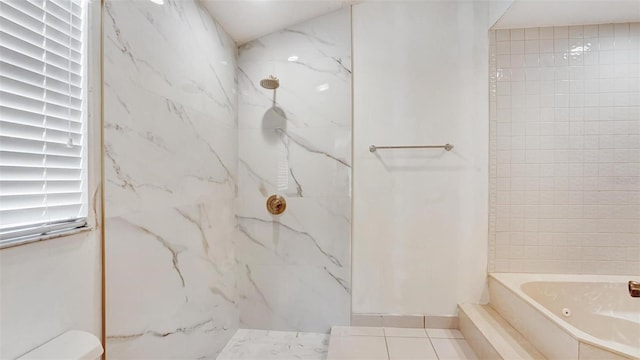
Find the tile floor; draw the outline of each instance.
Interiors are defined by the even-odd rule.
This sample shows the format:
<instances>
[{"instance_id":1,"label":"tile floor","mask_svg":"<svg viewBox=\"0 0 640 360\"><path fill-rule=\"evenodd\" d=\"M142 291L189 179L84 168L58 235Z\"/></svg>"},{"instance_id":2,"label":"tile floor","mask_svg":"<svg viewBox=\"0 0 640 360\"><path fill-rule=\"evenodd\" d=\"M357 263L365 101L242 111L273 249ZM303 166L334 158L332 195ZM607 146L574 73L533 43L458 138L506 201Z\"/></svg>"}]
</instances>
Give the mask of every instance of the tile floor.
<instances>
[{"instance_id":1,"label":"tile floor","mask_svg":"<svg viewBox=\"0 0 640 360\"><path fill-rule=\"evenodd\" d=\"M329 334L258 330L240 329L234 335L217 358L217 360L289 360L297 359L312 360L325 360L327 357L327 352L329 340Z\"/></svg>"},{"instance_id":2,"label":"tile floor","mask_svg":"<svg viewBox=\"0 0 640 360\"><path fill-rule=\"evenodd\" d=\"M432 359L447 360L478 359L458 330L444 329L419 329L397 328L361 327L333 327L331 334L327 360L359 359L364 360L372 360L381 359L385 360Z\"/></svg>"},{"instance_id":3,"label":"tile floor","mask_svg":"<svg viewBox=\"0 0 640 360\"><path fill-rule=\"evenodd\" d=\"M331 334L239 329L217 358L219 360L338 360L346 359L373 360L379 359L388 360L427 360L435 359L443 360L478 359L458 330L366 327L351 327L341 326L332 328Z\"/></svg>"}]
</instances>

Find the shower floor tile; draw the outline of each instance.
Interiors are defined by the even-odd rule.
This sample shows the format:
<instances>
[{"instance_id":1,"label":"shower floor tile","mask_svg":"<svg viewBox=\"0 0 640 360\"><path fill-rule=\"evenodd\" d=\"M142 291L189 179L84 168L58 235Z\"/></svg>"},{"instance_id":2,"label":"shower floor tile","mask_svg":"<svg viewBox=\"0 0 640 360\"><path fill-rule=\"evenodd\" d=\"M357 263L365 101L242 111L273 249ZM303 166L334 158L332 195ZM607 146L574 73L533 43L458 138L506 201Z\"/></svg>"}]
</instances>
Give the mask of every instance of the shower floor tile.
<instances>
[{"instance_id":1,"label":"shower floor tile","mask_svg":"<svg viewBox=\"0 0 640 360\"><path fill-rule=\"evenodd\" d=\"M294 332L239 329L216 359L221 360L344 360L348 359L371 360L473 360L478 359L458 330L388 328L334 327L331 334Z\"/></svg>"},{"instance_id":2,"label":"shower floor tile","mask_svg":"<svg viewBox=\"0 0 640 360\"><path fill-rule=\"evenodd\" d=\"M288 360L292 359L317 360L326 360L329 341L329 334L260 330L240 329L234 335L217 358L217 360Z\"/></svg>"}]
</instances>

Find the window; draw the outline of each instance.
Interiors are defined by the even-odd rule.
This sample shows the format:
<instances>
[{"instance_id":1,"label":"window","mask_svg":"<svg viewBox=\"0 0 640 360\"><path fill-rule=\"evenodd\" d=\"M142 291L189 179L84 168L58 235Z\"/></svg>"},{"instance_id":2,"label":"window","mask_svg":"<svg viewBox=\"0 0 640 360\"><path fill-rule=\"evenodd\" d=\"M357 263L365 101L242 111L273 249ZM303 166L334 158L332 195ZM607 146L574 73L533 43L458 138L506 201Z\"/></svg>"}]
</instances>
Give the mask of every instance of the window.
<instances>
[{"instance_id":1,"label":"window","mask_svg":"<svg viewBox=\"0 0 640 360\"><path fill-rule=\"evenodd\" d=\"M86 119L85 22L85 0L0 0L0 247L52 235L86 226L88 202L87 193Z\"/></svg>"}]
</instances>

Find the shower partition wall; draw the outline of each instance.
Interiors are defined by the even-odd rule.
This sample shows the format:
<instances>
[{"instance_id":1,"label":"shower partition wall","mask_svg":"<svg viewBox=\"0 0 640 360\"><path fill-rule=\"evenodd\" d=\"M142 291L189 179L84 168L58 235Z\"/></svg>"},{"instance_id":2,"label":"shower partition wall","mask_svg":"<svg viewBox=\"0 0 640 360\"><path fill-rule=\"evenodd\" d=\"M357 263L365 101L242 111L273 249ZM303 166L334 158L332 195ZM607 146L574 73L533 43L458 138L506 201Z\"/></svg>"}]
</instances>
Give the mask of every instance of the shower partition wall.
<instances>
[{"instance_id":1,"label":"shower partition wall","mask_svg":"<svg viewBox=\"0 0 640 360\"><path fill-rule=\"evenodd\" d=\"M104 90L106 350L107 358L214 358L239 326L270 329L327 331L331 325L348 324L350 309L350 221L351 107L350 10L346 9L243 45L241 64L237 66L237 46L196 0L163 2L105 0L104 5ZM286 212L276 218L267 212L264 200L277 193L275 207ZM279 88L272 79L265 90L259 82L270 75L280 78Z\"/></svg>"},{"instance_id":2,"label":"shower partition wall","mask_svg":"<svg viewBox=\"0 0 640 360\"><path fill-rule=\"evenodd\" d=\"M239 303L241 327L283 330L328 331L331 325L347 325L350 313L350 231L351 117L351 73L350 10L346 8L247 43L239 48L239 152L237 209L240 234L236 246ZM265 207L265 202L273 193L283 196L287 203L284 214L272 216ZM275 90L265 89L259 84L270 75L279 78L279 87Z\"/></svg>"},{"instance_id":3,"label":"shower partition wall","mask_svg":"<svg viewBox=\"0 0 640 360\"><path fill-rule=\"evenodd\" d=\"M237 329L238 321L234 257L237 142L235 82L236 45L210 17L197 0L164 2L106 0L104 6L104 119L105 167L106 355L109 359L214 358Z\"/></svg>"}]
</instances>

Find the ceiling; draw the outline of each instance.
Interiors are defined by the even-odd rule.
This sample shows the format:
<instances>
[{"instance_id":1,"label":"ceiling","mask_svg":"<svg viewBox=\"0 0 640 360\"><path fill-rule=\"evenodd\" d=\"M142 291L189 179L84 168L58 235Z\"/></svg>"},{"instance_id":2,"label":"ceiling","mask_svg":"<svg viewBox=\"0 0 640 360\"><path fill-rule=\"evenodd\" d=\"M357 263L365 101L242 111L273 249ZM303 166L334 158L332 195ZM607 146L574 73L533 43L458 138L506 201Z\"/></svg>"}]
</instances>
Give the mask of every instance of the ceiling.
<instances>
[{"instance_id":1,"label":"ceiling","mask_svg":"<svg viewBox=\"0 0 640 360\"><path fill-rule=\"evenodd\" d=\"M597 24L633 22L640 21L640 1L636 0L556 0L552 1L546 0L515 0L505 13L494 25L494 29L537 27L568 25Z\"/></svg>"},{"instance_id":2,"label":"ceiling","mask_svg":"<svg viewBox=\"0 0 640 360\"><path fill-rule=\"evenodd\" d=\"M318 16L331 12L358 2L359 1L307 0L200 0L211 14L235 41L239 45L273 32Z\"/></svg>"},{"instance_id":3,"label":"ceiling","mask_svg":"<svg viewBox=\"0 0 640 360\"><path fill-rule=\"evenodd\" d=\"M361 2L363 0L200 0L210 13L239 45L268 34L315 17ZM590 24L633 22L640 21L640 1L636 0L491 0L490 6L496 7L496 18L502 14L493 27L495 29Z\"/></svg>"}]
</instances>

